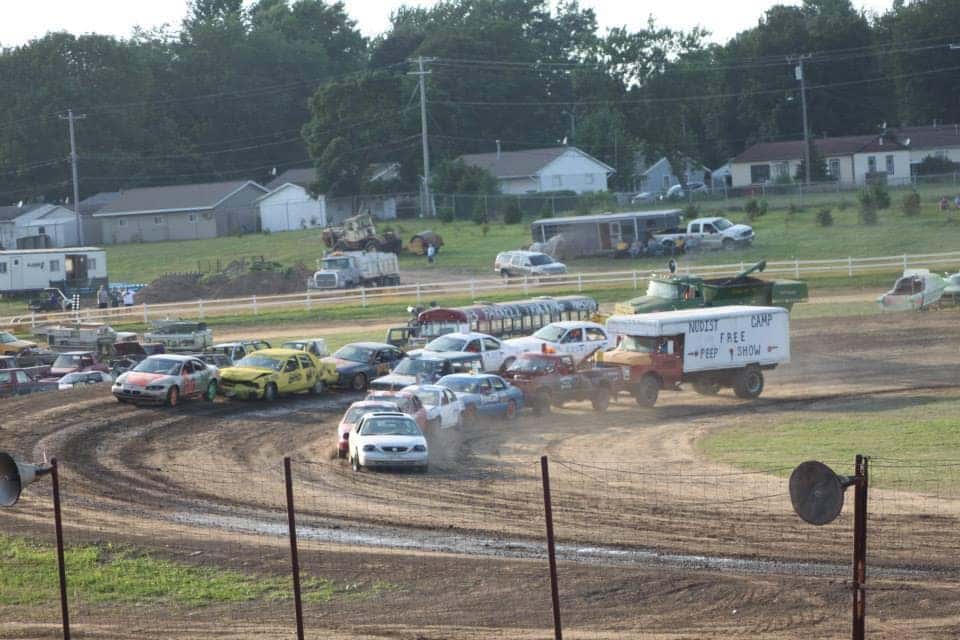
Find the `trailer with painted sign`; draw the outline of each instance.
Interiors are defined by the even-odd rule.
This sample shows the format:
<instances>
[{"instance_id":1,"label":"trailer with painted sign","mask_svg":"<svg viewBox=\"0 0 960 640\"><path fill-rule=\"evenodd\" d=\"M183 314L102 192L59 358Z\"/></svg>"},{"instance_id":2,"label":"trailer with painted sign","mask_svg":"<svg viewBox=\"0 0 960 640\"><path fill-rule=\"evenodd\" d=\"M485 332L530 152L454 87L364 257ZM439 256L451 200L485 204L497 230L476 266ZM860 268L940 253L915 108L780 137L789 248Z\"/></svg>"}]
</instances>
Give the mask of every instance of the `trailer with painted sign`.
<instances>
[{"instance_id":1,"label":"trailer with painted sign","mask_svg":"<svg viewBox=\"0 0 960 640\"><path fill-rule=\"evenodd\" d=\"M102 285L107 285L107 269L105 252L101 248L91 247L50 249L0 251L0 294L13 294L35 292L55 287L68 295L93 293Z\"/></svg>"},{"instance_id":2,"label":"trailer with painted sign","mask_svg":"<svg viewBox=\"0 0 960 640\"><path fill-rule=\"evenodd\" d=\"M629 367L631 384L628 389L641 406L654 406L661 390L681 390L683 382L691 384L696 391L704 395L714 395L724 388L731 388L738 397L749 399L758 398L764 389L764 372L790 361L789 316L787 310L779 307L729 306L632 315L614 315L607 320L606 327L609 333L617 338L617 347L603 354L603 365Z\"/></svg>"}]
</instances>

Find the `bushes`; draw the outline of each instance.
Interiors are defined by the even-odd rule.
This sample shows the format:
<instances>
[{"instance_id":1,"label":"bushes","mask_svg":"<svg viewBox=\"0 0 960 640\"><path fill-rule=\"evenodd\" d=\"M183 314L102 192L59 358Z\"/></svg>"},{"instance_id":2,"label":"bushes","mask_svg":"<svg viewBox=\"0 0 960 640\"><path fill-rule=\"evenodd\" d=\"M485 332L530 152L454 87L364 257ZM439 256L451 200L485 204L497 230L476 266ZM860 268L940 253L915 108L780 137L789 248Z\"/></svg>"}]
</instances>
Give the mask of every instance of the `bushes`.
<instances>
[{"instance_id":1,"label":"bushes","mask_svg":"<svg viewBox=\"0 0 960 640\"><path fill-rule=\"evenodd\" d=\"M834 221L831 210L825 207L819 210L816 216L816 221L819 226L825 227L829 227L833 225Z\"/></svg>"},{"instance_id":2,"label":"bushes","mask_svg":"<svg viewBox=\"0 0 960 640\"><path fill-rule=\"evenodd\" d=\"M752 198L745 203L744 209L747 215L748 219L752 221L765 215L768 211L768 204L766 200L759 200Z\"/></svg>"},{"instance_id":3,"label":"bushes","mask_svg":"<svg viewBox=\"0 0 960 640\"><path fill-rule=\"evenodd\" d=\"M912 190L903 196L901 203L902 210L905 216L912 217L919 215L920 211L920 195L914 190Z\"/></svg>"},{"instance_id":4,"label":"bushes","mask_svg":"<svg viewBox=\"0 0 960 640\"><path fill-rule=\"evenodd\" d=\"M503 216L503 222L510 225L519 224L522 220L522 212L520 208L518 200L515 198L508 198Z\"/></svg>"},{"instance_id":5,"label":"bushes","mask_svg":"<svg viewBox=\"0 0 960 640\"><path fill-rule=\"evenodd\" d=\"M878 218L877 211L883 209L889 208L890 204L890 197L885 185L880 184L876 184L862 190L857 197L860 205L859 217L861 224L872 226L878 224Z\"/></svg>"},{"instance_id":6,"label":"bushes","mask_svg":"<svg viewBox=\"0 0 960 640\"><path fill-rule=\"evenodd\" d=\"M437 213L437 216L441 222L448 223L452 223L455 217L454 210L452 206L448 207L441 207Z\"/></svg>"},{"instance_id":7,"label":"bushes","mask_svg":"<svg viewBox=\"0 0 960 640\"><path fill-rule=\"evenodd\" d=\"M687 205L684 209L683 215L685 220L691 220L699 217L700 211L700 207L691 203Z\"/></svg>"}]
</instances>

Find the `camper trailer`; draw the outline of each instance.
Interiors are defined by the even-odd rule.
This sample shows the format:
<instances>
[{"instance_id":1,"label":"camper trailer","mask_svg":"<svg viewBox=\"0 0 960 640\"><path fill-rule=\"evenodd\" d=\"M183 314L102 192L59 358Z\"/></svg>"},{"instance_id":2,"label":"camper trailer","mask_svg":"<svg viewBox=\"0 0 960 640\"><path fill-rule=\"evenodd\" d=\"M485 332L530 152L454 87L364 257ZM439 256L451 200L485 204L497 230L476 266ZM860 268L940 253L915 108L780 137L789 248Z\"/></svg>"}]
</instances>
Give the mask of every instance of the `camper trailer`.
<instances>
[{"instance_id":1,"label":"camper trailer","mask_svg":"<svg viewBox=\"0 0 960 640\"><path fill-rule=\"evenodd\" d=\"M38 291L49 288L58 288L67 294L93 292L102 284L107 285L107 272L105 252L100 248L85 247L83 248L67 248L0 251L0 294L4 295Z\"/></svg>"}]
</instances>

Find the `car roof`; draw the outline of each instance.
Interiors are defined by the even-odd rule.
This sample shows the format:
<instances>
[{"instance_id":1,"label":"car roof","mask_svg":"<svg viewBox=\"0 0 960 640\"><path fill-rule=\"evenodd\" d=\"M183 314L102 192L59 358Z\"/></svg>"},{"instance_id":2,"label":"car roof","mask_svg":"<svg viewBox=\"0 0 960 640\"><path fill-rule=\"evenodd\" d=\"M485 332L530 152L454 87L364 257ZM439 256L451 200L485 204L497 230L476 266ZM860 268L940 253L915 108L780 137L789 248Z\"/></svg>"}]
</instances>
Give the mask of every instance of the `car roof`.
<instances>
[{"instance_id":1,"label":"car roof","mask_svg":"<svg viewBox=\"0 0 960 640\"><path fill-rule=\"evenodd\" d=\"M445 379L470 379L474 380L485 379L502 378L496 374L486 373L456 373L454 374L449 374L441 378L441 381ZM443 385L435 385L439 387Z\"/></svg>"},{"instance_id":2,"label":"car roof","mask_svg":"<svg viewBox=\"0 0 960 640\"><path fill-rule=\"evenodd\" d=\"M588 321L570 320L565 321L560 321L549 323L552 325L567 329L572 328L586 327L599 328L603 328L600 324Z\"/></svg>"},{"instance_id":3,"label":"car roof","mask_svg":"<svg viewBox=\"0 0 960 640\"><path fill-rule=\"evenodd\" d=\"M408 398L414 395L411 392L402 390L370 390L368 393L368 397L372 395L377 396L391 397Z\"/></svg>"},{"instance_id":4,"label":"car roof","mask_svg":"<svg viewBox=\"0 0 960 640\"><path fill-rule=\"evenodd\" d=\"M507 251L503 251L498 255L517 255L527 257L537 255L548 255L541 252L525 250L509 250Z\"/></svg>"},{"instance_id":5,"label":"car roof","mask_svg":"<svg viewBox=\"0 0 960 640\"><path fill-rule=\"evenodd\" d=\"M379 349L384 348L397 348L392 345L386 343L370 342L357 342L349 343L343 346L354 346L358 347Z\"/></svg>"},{"instance_id":6,"label":"car roof","mask_svg":"<svg viewBox=\"0 0 960 640\"><path fill-rule=\"evenodd\" d=\"M446 390L446 387L436 384L426 384L416 385L416 384L405 387L400 391L404 391L414 393L419 390L426 391L431 391L440 392Z\"/></svg>"},{"instance_id":7,"label":"car roof","mask_svg":"<svg viewBox=\"0 0 960 640\"><path fill-rule=\"evenodd\" d=\"M451 337L468 339L481 338L496 338L489 334L477 332L452 332L437 337Z\"/></svg>"},{"instance_id":8,"label":"car roof","mask_svg":"<svg viewBox=\"0 0 960 640\"><path fill-rule=\"evenodd\" d=\"M146 358L147 360L156 359L164 359L177 361L184 362L188 360L195 359L200 359L200 357L196 355L172 354L156 354L150 355Z\"/></svg>"},{"instance_id":9,"label":"car roof","mask_svg":"<svg viewBox=\"0 0 960 640\"><path fill-rule=\"evenodd\" d=\"M423 351L416 354L408 354L408 358L414 359L439 361L456 360L467 360L482 359L481 353L454 351Z\"/></svg>"},{"instance_id":10,"label":"car roof","mask_svg":"<svg viewBox=\"0 0 960 640\"><path fill-rule=\"evenodd\" d=\"M302 355L306 352L294 349L274 348L270 348L268 349L263 349L255 351L249 355L259 355L271 357L288 357Z\"/></svg>"},{"instance_id":11,"label":"car roof","mask_svg":"<svg viewBox=\"0 0 960 640\"><path fill-rule=\"evenodd\" d=\"M79 351L72 351L62 352L58 355L94 355L93 351L86 350L82 351L78 350Z\"/></svg>"},{"instance_id":12,"label":"car roof","mask_svg":"<svg viewBox=\"0 0 960 640\"><path fill-rule=\"evenodd\" d=\"M413 421L413 418L404 413L397 411L384 411L380 412L373 412L365 414L361 419L362 422L370 419L382 417L390 417L394 418L399 417Z\"/></svg>"},{"instance_id":13,"label":"car roof","mask_svg":"<svg viewBox=\"0 0 960 640\"><path fill-rule=\"evenodd\" d=\"M348 410L354 408L361 407L359 408L371 406L396 405L388 400L362 400L353 402L348 408Z\"/></svg>"}]
</instances>

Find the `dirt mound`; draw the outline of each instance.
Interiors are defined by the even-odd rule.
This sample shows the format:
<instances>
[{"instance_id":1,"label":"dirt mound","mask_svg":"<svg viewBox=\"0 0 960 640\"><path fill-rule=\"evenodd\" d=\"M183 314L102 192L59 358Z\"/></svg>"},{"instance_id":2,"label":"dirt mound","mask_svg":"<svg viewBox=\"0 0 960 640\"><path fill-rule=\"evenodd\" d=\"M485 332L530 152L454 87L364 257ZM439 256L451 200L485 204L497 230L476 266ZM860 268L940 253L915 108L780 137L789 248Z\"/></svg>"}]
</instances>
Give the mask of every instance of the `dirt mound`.
<instances>
[{"instance_id":1,"label":"dirt mound","mask_svg":"<svg viewBox=\"0 0 960 640\"><path fill-rule=\"evenodd\" d=\"M135 299L137 303L151 304L201 299L214 299L294 293L305 291L307 280L312 273L305 265L299 263L292 267L275 270L249 270L240 272L236 269L229 269L225 272L214 274L169 274L156 279L136 294Z\"/></svg>"}]
</instances>

